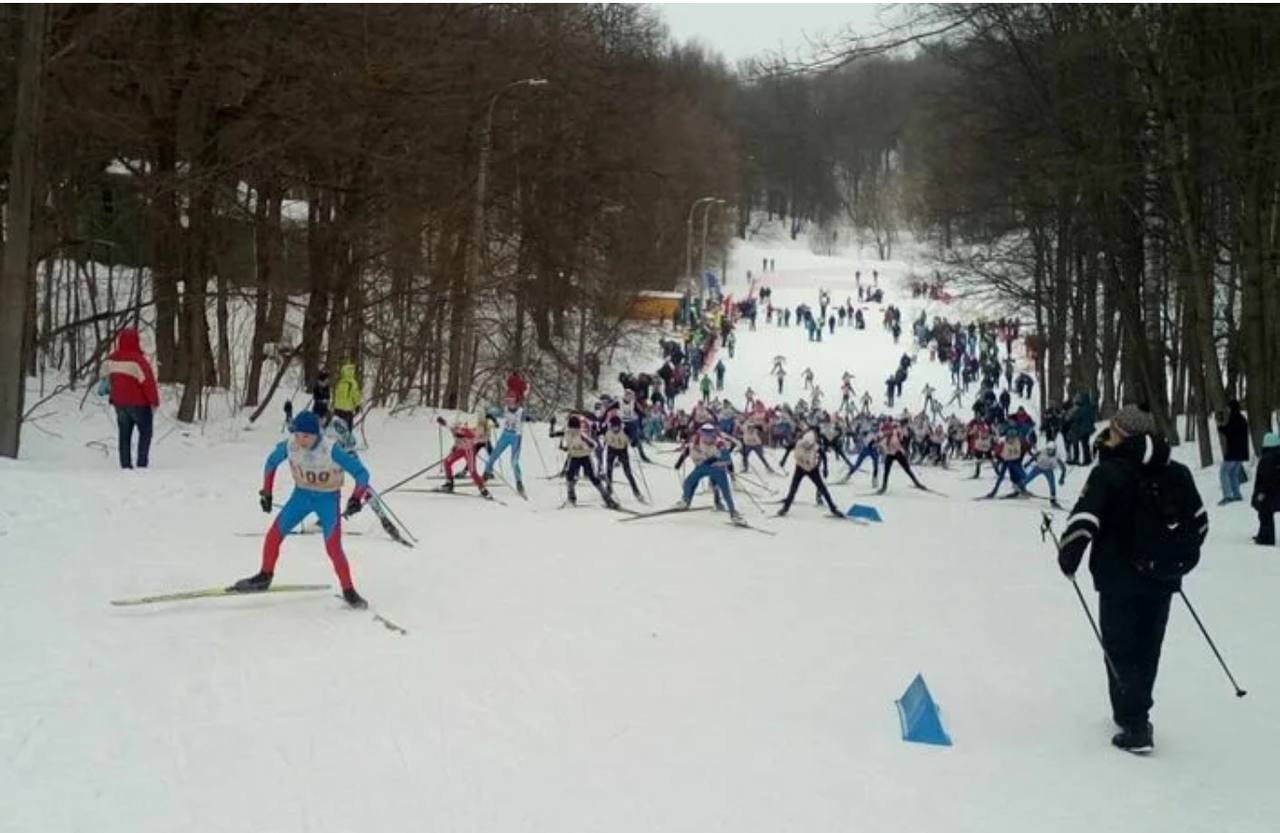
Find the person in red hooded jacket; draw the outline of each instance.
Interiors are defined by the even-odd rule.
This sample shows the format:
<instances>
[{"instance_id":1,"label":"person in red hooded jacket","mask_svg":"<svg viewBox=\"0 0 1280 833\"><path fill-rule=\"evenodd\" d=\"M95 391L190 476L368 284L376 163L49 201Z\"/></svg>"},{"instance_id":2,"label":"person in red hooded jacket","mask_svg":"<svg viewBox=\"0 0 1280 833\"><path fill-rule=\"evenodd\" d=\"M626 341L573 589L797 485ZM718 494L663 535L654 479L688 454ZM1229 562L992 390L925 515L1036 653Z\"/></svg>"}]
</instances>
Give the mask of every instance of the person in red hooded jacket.
<instances>
[{"instance_id":1,"label":"person in red hooded jacket","mask_svg":"<svg viewBox=\"0 0 1280 833\"><path fill-rule=\"evenodd\" d=\"M528 383L521 375L519 369L513 369L508 377L506 381L506 396L514 398L517 405L523 404L528 391Z\"/></svg>"},{"instance_id":2,"label":"person in red hooded jacket","mask_svg":"<svg viewBox=\"0 0 1280 833\"><path fill-rule=\"evenodd\" d=\"M136 465L141 469L148 466L153 426L153 411L159 405L158 391L152 367L141 350L138 330L125 328L119 333L116 350L108 356L104 369L109 378L110 392L109 400L117 413L119 458L122 469L134 468L131 458L132 435L136 426L139 436Z\"/></svg>"}]
</instances>

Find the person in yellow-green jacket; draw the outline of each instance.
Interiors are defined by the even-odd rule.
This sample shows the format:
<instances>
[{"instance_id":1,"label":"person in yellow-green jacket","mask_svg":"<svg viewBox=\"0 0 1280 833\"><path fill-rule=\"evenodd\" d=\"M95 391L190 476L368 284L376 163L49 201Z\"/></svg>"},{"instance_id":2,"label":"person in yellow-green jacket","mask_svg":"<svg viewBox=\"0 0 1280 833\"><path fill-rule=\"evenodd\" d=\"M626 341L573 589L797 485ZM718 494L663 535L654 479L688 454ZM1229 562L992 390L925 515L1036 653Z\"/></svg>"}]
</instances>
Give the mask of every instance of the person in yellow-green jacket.
<instances>
[{"instance_id":1,"label":"person in yellow-green jacket","mask_svg":"<svg viewBox=\"0 0 1280 833\"><path fill-rule=\"evenodd\" d=\"M339 378L333 390L333 411L334 415L343 419L349 428L354 427L354 418L361 405L362 399L360 386L356 378L356 369L354 364L348 362L340 367Z\"/></svg>"}]
</instances>

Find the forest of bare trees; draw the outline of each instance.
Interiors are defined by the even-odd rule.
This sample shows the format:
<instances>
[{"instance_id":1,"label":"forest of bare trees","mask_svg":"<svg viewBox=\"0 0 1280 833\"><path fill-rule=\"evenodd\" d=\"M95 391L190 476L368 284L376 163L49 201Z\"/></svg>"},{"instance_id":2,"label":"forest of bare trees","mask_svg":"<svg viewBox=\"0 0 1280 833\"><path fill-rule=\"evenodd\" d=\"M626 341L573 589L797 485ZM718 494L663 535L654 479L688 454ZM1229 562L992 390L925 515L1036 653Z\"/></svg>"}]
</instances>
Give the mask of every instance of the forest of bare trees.
<instances>
[{"instance_id":1,"label":"forest of bare trees","mask_svg":"<svg viewBox=\"0 0 1280 833\"><path fill-rule=\"evenodd\" d=\"M906 233L930 244L937 273L955 292L988 300L1023 319L1037 344L1041 395L1049 403L1088 390L1107 412L1122 402L1147 403L1171 438L1195 436L1206 464L1212 459L1210 420L1233 397L1245 402L1256 443L1280 404L1280 14L1265 6L1062 5L918 6L904 29L834 43L808 66L768 60L731 69L696 48L673 45L656 12L643 6L6 6L0 14L0 124L5 124L5 257L0 299L0 453L16 454L23 375L55 369L64 384L91 379L114 330L129 320L152 328L160 378L181 388L179 419L196 420L207 389L234 390L239 405L253 407L292 362L309 378L318 367L356 361L377 401L466 407L512 366L543 367L552 377L581 374L580 355L616 345L634 291L675 288L684 276L686 211L702 195L721 195L735 208L711 234L714 252L763 213L825 232L835 245L850 228L883 259ZM251 349L236 356L230 322L237 304L252 308ZM291 340L286 320L302 322Z\"/></svg>"},{"instance_id":2,"label":"forest of bare trees","mask_svg":"<svg viewBox=\"0 0 1280 833\"><path fill-rule=\"evenodd\" d=\"M91 380L116 328L134 321L152 330L159 380L180 388L179 420L196 420L207 388L237 389L242 406L255 406L272 377L293 361L308 379L321 367L356 361L375 400L467 407L474 391L515 366L544 365L573 373L580 367L569 330L586 321L585 350L603 349L616 339L627 299L639 288L671 288L684 269L686 209L701 194L733 194L738 168L726 112L729 72L697 51L674 47L654 11L638 6L119 6L3 7L0 123L19 126L5 140L6 253L4 330L14 347L0 376L5 418L13 428L2 453L16 453L16 415L23 413L21 374L56 366L65 382ZM253 308L252 346L241 365L233 355L231 309L247 300ZM292 340L285 326L293 304L302 327ZM103 269L125 289L100 293ZM725 232L713 227L712 243L723 249ZM29 224L16 207L30 204Z\"/></svg>"}]
</instances>

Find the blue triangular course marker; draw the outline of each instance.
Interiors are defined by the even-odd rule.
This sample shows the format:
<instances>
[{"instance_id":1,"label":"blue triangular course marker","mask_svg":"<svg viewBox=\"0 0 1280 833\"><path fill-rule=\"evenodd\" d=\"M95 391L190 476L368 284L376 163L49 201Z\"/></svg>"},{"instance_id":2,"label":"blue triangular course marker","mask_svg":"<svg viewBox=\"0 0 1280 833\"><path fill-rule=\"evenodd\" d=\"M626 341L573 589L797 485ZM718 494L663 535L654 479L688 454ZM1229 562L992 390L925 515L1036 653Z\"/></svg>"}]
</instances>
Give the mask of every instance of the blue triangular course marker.
<instances>
[{"instance_id":1,"label":"blue triangular course marker","mask_svg":"<svg viewBox=\"0 0 1280 833\"><path fill-rule=\"evenodd\" d=\"M855 503L851 506L846 515L851 518L859 519L876 522L882 522L882 518L878 510L873 506Z\"/></svg>"},{"instance_id":2,"label":"blue triangular course marker","mask_svg":"<svg viewBox=\"0 0 1280 833\"><path fill-rule=\"evenodd\" d=\"M895 702L899 714L904 741L936 745L951 746L952 742L942 725L937 704L933 700L922 676L918 673L901 698Z\"/></svg>"}]
</instances>

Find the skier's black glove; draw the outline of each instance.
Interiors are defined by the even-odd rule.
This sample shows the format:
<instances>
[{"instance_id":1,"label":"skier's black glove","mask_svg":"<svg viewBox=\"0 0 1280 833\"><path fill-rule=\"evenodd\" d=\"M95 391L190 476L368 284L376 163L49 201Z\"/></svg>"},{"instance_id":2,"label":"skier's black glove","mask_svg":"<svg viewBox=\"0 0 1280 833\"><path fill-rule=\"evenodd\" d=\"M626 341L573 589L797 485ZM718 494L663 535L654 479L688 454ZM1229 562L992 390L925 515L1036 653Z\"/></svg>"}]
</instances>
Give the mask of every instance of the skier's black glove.
<instances>
[{"instance_id":1,"label":"skier's black glove","mask_svg":"<svg viewBox=\"0 0 1280 833\"><path fill-rule=\"evenodd\" d=\"M260 490L259 495L259 499L260 505L264 513L270 513L272 510L272 493L265 490Z\"/></svg>"},{"instance_id":2,"label":"skier's black glove","mask_svg":"<svg viewBox=\"0 0 1280 833\"><path fill-rule=\"evenodd\" d=\"M353 495L349 498L345 512L343 513L344 517L350 517L360 512L363 507L363 503L357 495Z\"/></svg>"}]
</instances>

